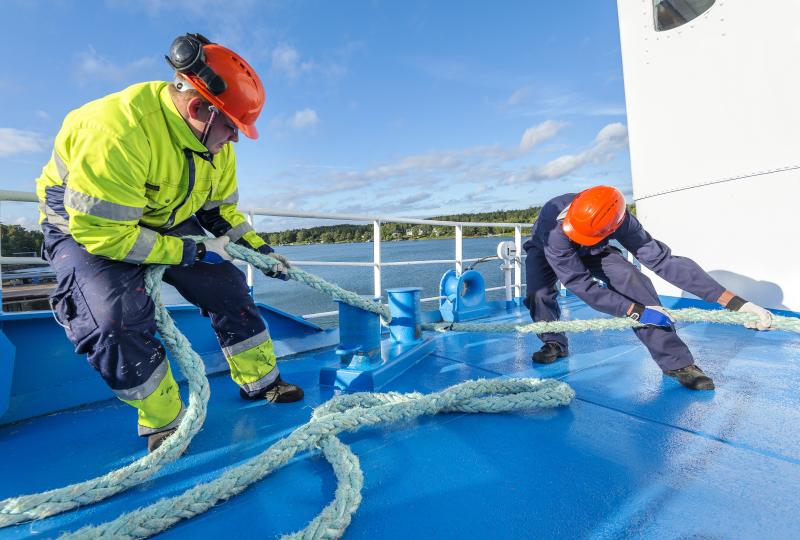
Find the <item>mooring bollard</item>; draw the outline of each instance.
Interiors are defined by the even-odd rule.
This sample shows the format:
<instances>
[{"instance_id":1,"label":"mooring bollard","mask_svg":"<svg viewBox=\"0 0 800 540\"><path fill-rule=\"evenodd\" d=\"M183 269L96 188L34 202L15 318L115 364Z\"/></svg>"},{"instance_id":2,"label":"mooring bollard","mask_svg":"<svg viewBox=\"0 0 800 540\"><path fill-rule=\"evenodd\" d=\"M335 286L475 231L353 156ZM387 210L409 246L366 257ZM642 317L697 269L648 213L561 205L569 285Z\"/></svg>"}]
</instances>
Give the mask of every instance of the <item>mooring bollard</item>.
<instances>
[{"instance_id":1,"label":"mooring bollard","mask_svg":"<svg viewBox=\"0 0 800 540\"><path fill-rule=\"evenodd\" d=\"M387 289L388 304L392 318L389 327L391 337L394 342L406 344L415 343L421 339L421 288L416 287Z\"/></svg>"},{"instance_id":2,"label":"mooring bollard","mask_svg":"<svg viewBox=\"0 0 800 540\"><path fill-rule=\"evenodd\" d=\"M336 350L336 354L340 356L341 364L350 364L353 360L370 361L380 359L381 338L380 315L350 305L343 301L337 301L339 312L339 337L340 343ZM371 298L375 301L380 301L380 298Z\"/></svg>"}]
</instances>

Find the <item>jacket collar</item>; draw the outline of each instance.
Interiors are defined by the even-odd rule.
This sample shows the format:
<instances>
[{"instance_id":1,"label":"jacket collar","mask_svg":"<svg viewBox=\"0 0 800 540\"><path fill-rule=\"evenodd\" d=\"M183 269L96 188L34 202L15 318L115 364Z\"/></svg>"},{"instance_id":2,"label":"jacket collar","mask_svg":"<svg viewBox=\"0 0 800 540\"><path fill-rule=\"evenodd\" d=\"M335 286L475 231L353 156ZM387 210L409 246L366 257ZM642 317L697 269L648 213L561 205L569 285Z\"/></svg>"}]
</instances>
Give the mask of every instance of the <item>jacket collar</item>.
<instances>
[{"instance_id":1,"label":"jacket collar","mask_svg":"<svg viewBox=\"0 0 800 540\"><path fill-rule=\"evenodd\" d=\"M198 154L207 154L208 150L198 139L189 126L178 111L170 95L168 84L165 84L159 94L162 110L173 139L180 148L188 149Z\"/></svg>"}]
</instances>

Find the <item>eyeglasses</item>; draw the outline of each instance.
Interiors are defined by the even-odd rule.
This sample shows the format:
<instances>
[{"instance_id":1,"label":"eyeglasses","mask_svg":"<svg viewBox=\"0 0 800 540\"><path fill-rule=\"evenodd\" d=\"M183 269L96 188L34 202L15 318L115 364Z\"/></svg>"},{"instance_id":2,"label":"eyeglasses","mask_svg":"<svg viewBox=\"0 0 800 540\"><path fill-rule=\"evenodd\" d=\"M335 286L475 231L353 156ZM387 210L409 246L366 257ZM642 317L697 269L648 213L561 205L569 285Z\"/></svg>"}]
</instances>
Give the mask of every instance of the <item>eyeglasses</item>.
<instances>
[{"instance_id":1,"label":"eyeglasses","mask_svg":"<svg viewBox=\"0 0 800 540\"><path fill-rule=\"evenodd\" d=\"M218 116L221 121L225 127L232 131L234 136L238 136L238 127L225 115L223 113L219 113Z\"/></svg>"}]
</instances>

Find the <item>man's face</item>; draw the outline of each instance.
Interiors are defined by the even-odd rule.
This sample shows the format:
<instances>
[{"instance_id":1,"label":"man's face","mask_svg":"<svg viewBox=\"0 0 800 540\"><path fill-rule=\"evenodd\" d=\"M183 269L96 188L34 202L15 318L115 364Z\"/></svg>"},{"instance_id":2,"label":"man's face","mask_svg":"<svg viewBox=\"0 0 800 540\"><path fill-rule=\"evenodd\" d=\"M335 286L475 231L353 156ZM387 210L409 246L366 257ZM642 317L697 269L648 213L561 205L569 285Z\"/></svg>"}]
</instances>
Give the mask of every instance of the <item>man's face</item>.
<instances>
[{"instance_id":1,"label":"man's face","mask_svg":"<svg viewBox=\"0 0 800 540\"><path fill-rule=\"evenodd\" d=\"M206 146L211 154L215 155L220 152L225 145L230 142L236 143L239 139L238 134L238 129L228 117L220 111L211 125L206 142Z\"/></svg>"},{"instance_id":2,"label":"man's face","mask_svg":"<svg viewBox=\"0 0 800 540\"><path fill-rule=\"evenodd\" d=\"M239 142L238 130L231 120L223 113L220 110L211 124L205 144L211 154L215 155L220 152L225 145L230 142ZM202 100L195 98L190 101L187 108L189 117L187 121L190 125L198 138L201 138L205 125L211 114L208 107Z\"/></svg>"}]
</instances>

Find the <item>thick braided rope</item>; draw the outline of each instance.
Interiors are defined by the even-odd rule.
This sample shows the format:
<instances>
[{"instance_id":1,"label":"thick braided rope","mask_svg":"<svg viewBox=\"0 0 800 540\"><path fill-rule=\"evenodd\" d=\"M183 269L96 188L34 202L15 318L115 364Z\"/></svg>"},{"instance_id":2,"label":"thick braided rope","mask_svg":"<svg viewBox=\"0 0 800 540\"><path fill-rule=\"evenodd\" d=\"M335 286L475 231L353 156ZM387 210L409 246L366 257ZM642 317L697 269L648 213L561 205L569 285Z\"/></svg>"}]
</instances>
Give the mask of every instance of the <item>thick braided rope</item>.
<instances>
[{"instance_id":1,"label":"thick braided rope","mask_svg":"<svg viewBox=\"0 0 800 540\"><path fill-rule=\"evenodd\" d=\"M47 517L102 500L147 480L165 465L176 460L184 451L193 437L200 429L205 418L209 393L208 382L205 376L202 360L192 349L191 344L177 328L162 302L160 295L160 283L166 266L153 266L145 273L145 286L155 303L155 317L163 342L178 362L189 383L189 404L175 434L167 439L158 449L126 466L90 480L40 493L10 498L0 501L0 528L27 521Z\"/></svg>"},{"instance_id":2,"label":"thick braided rope","mask_svg":"<svg viewBox=\"0 0 800 540\"><path fill-rule=\"evenodd\" d=\"M289 278L304 284L321 292L337 300L342 300L350 305L370 312L377 313L388 323L391 319L389 308L377 302L368 300L357 294L342 288L319 277L309 273L301 269L292 267L287 270ZM247 262L262 270L269 270L278 262L274 259L237 244L228 244L226 249L230 255L237 259Z\"/></svg>"},{"instance_id":3,"label":"thick braided rope","mask_svg":"<svg viewBox=\"0 0 800 540\"><path fill-rule=\"evenodd\" d=\"M515 333L528 333L579 332L597 330L621 330L644 326L639 323L628 318L601 318L588 320L540 322L528 324L458 323L427 323L421 325L423 329L441 332L456 331L460 332ZM687 308L676 310L667 310L671 316L678 321L687 322L707 322L721 324L733 324L740 325L757 322L758 318L755 314L735 312L724 310L708 310L693 308ZM791 332L800 333L800 318L788 317L773 314L771 328Z\"/></svg>"},{"instance_id":4,"label":"thick braided rope","mask_svg":"<svg viewBox=\"0 0 800 540\"><path fill-rule=\"evenodd\" d=\"M358 505L363 478L352 453L342 452L343 444L333 441L338 433L356 431L361 428L396 422L444 412L495 413L569 405L575 394L572 388L562 382L550 379L493 379L468 381L433 394L354 394L336 397L316 409L310 421L247 462L226 472L219 479L195 487L178 496L163 500L129 513L103 525L86 527L62 538L112 538L128 539L149 537L184 519L190 518L239 493L252 483L278 469L299 453L322 447L325 456L335 455L333 465L340 482L334 502L317 517L303 530L287 538L340 538ZM350 460L338 460L342 455Z\"/></svg>"},{"instance_id":5,"label":"thick braided rope","mask_svg":"<svg viewBox=\"0 0 800 540\"><path fill-rule=\"evenodd\" d=\"M0 527L56 514L86 504L97 501L124 490L155 474L163 465L178 458L203 423L208 395L208 389L200 358L192 350L187 340L177 329L160 301L159 283L165 267L156 267L147 272L147 287L157 304L156 317L165 343L178 361L189 380L190 398L185 418L175 435L166 440L159 450L121 469L92 480L44 493L19 497L0 501ZM565 321L527 325L448 324L422 325L427 329L440 331L528 332L605 330L626 328L639 325L627 319L600 319L591 321ZM331 531L344 530L360 500L360 494L337 488L336 498L306 529L296 534L303 538L335 537ZM378 313L386 320L390 317L386 308L293 267L288 272L290 277L336 298L366 310ZM363 481L355 456L349 457L338 443L327 440L317 443L332 463L341 487L344 478L353 485ZM718 311L689 309L671 312L678 320L741 324L756 321L755 315ZM229 245L228 250L232 256L246 261L263 270L270 270L278 261L237 245ZM509 407L506 397L487 397L472 410L469 400L461 404L463 412L477 412L489 402L496 402L495 407ZM792 318L774 316L773 328L800 332L800 320Z\"/></svg>"}]
</instances>

